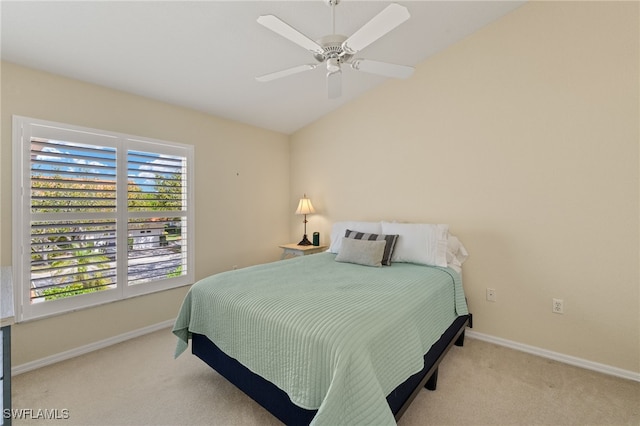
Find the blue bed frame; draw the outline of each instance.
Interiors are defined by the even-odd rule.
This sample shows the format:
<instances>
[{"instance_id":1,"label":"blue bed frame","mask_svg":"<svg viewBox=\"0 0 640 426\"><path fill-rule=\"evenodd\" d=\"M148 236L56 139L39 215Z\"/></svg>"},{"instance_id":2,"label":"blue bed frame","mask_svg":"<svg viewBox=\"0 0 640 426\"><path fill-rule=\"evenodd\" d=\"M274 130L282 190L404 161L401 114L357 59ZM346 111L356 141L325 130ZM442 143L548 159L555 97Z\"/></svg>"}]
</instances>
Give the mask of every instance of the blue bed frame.
<instances>
[{"instance_id":1,"label":"blue bed frame","mask_svg":"<svg viewBox=\"0 0 640 426\"><path fill-rule=\"evenodd\" d=\"M236 360L228 356L204 335L193 333L192 338L192 353L202 360L280 420L287 425L308 425L316 414L316 410L308 410L297 406L291 402L287 394L272 383L252 372ZM410 377L387 396L387 401L397 421L404 413L423 386L430 390L436 390L438 374L438 366L452 345L463 346L465 327L471 325L471 314L457 317L454 321L444 332L441 337L424 356L425 364L423 370Z\"/></svg>"}]
</instances>

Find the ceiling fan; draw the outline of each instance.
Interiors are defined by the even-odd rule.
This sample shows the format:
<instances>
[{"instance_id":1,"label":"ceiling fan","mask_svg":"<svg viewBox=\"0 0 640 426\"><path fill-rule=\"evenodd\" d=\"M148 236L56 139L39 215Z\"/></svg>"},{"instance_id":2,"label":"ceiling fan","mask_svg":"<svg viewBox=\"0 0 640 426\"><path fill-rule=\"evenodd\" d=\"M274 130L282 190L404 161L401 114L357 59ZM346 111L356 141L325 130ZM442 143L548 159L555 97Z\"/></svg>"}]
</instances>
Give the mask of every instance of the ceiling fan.
<instances>
[{"instance_id":1,"label":"ceiling fan","mask_svg":"<svg viewBox=\"0 0 640 426\"><path fill-rule=\"evenodd\" d=\"M274 15L263 15L257 18L257 22L265 27L311 52L317 62L308 64L304 64L256 77L258 81L265 82L317 68L322 63L326 63L327 73L327 89L329 98L338 98L342 93L341 66L346 63L356 70L396 78L407 78L414 72L412 67L367 59L355 58L354 55L410 18L409 9L393 2L349 37L335 33L335 7L341 0L324 0L331 7L332 19L332 34L322 37L315 42Z\"/></svg>"}]
</instances>

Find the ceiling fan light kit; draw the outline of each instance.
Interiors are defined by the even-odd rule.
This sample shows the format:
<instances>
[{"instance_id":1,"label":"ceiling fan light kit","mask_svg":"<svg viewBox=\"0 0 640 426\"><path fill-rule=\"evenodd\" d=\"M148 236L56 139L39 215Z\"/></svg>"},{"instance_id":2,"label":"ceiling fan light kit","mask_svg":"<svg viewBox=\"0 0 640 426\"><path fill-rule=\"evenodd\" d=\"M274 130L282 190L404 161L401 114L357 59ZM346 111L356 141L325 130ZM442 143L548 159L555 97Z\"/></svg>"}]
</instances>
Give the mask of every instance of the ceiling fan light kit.
<instances>
[{"instance_id":1,"label":"ceiling fan light kit","mask_svg":"<svg viewBox=\"0 0 640 426\"><path fill-rule=\"evenodd\" d=\"M263 82L270 81L316 68L321 63L326 63L327 73L327 92L329 98L338 98L341 94L341 64L348 64L355 70L395 78L407 78L414 72L412 67L373 60L354 58L355 54L388 33L410 18L409 10L400 4L392 3L375 16L349 37L335 33L335 7L341 0L325 0L328 6L332 8L332 33L314 41L293 27L273 15L265 15L258 17L257 22L274 32L311 52L318 64L304 64L256 77L256 80Z\"/></svg>"}]
</instances>

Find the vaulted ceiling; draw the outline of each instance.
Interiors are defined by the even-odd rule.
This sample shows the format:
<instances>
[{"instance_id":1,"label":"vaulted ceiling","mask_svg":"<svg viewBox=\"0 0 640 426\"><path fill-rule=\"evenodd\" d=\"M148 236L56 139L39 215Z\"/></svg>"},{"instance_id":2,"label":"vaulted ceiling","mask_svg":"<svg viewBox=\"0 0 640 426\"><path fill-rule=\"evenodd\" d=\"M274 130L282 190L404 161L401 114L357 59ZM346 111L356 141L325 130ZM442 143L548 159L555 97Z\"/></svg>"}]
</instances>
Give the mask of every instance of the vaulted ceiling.
<instances>
[{"instance_id":1,"label":"vaulted ceiling","mask_svg":"<svg viewBox=\"0 0 640 426\"><path fill-rule=\"evenodd\" d=\"M0 1L1 25L1 56L3 60L178 105L257 126L289 134L388 80L387 78L347 68L342 72L342 97L328 100L325 78L326 69L321 67L269 82L257 82L256 76L315 61L310 52L258 24L256 20L260 15L273 14L313 40L332 33L332 9L322 0L284 1ZM361 51L361 57L405 65L414 66L520 6L524 1L450 1L399 1L411 14L410 19ZM391 2L375 1L341 0L335 8L335 32L349 36L385 8Z\"/></svg>"}]
</instances>

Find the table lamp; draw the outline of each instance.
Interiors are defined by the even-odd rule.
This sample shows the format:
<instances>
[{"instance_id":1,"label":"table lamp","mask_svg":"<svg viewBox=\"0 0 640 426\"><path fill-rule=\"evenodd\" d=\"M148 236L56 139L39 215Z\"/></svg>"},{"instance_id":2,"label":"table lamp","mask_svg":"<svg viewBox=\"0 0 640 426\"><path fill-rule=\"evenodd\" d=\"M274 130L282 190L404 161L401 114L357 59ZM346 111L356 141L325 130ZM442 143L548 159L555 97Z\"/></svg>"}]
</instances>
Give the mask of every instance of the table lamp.
<instances>
[{"instance_id":1,"label":"table lamp","mask_svg":"<svg viewBox=\"0 0 640 426\"><path fill-rule=\"evenodd\" d=\"M297 244L300 245L307 246L312 244L307 237L307 233L306 228L307 220L306 215L316 213L311 203L310 199L306 197L305 193L303 197L300 200L295 214L304 215L304 235L302 240Z\"/></svg>"}]
</instances>

